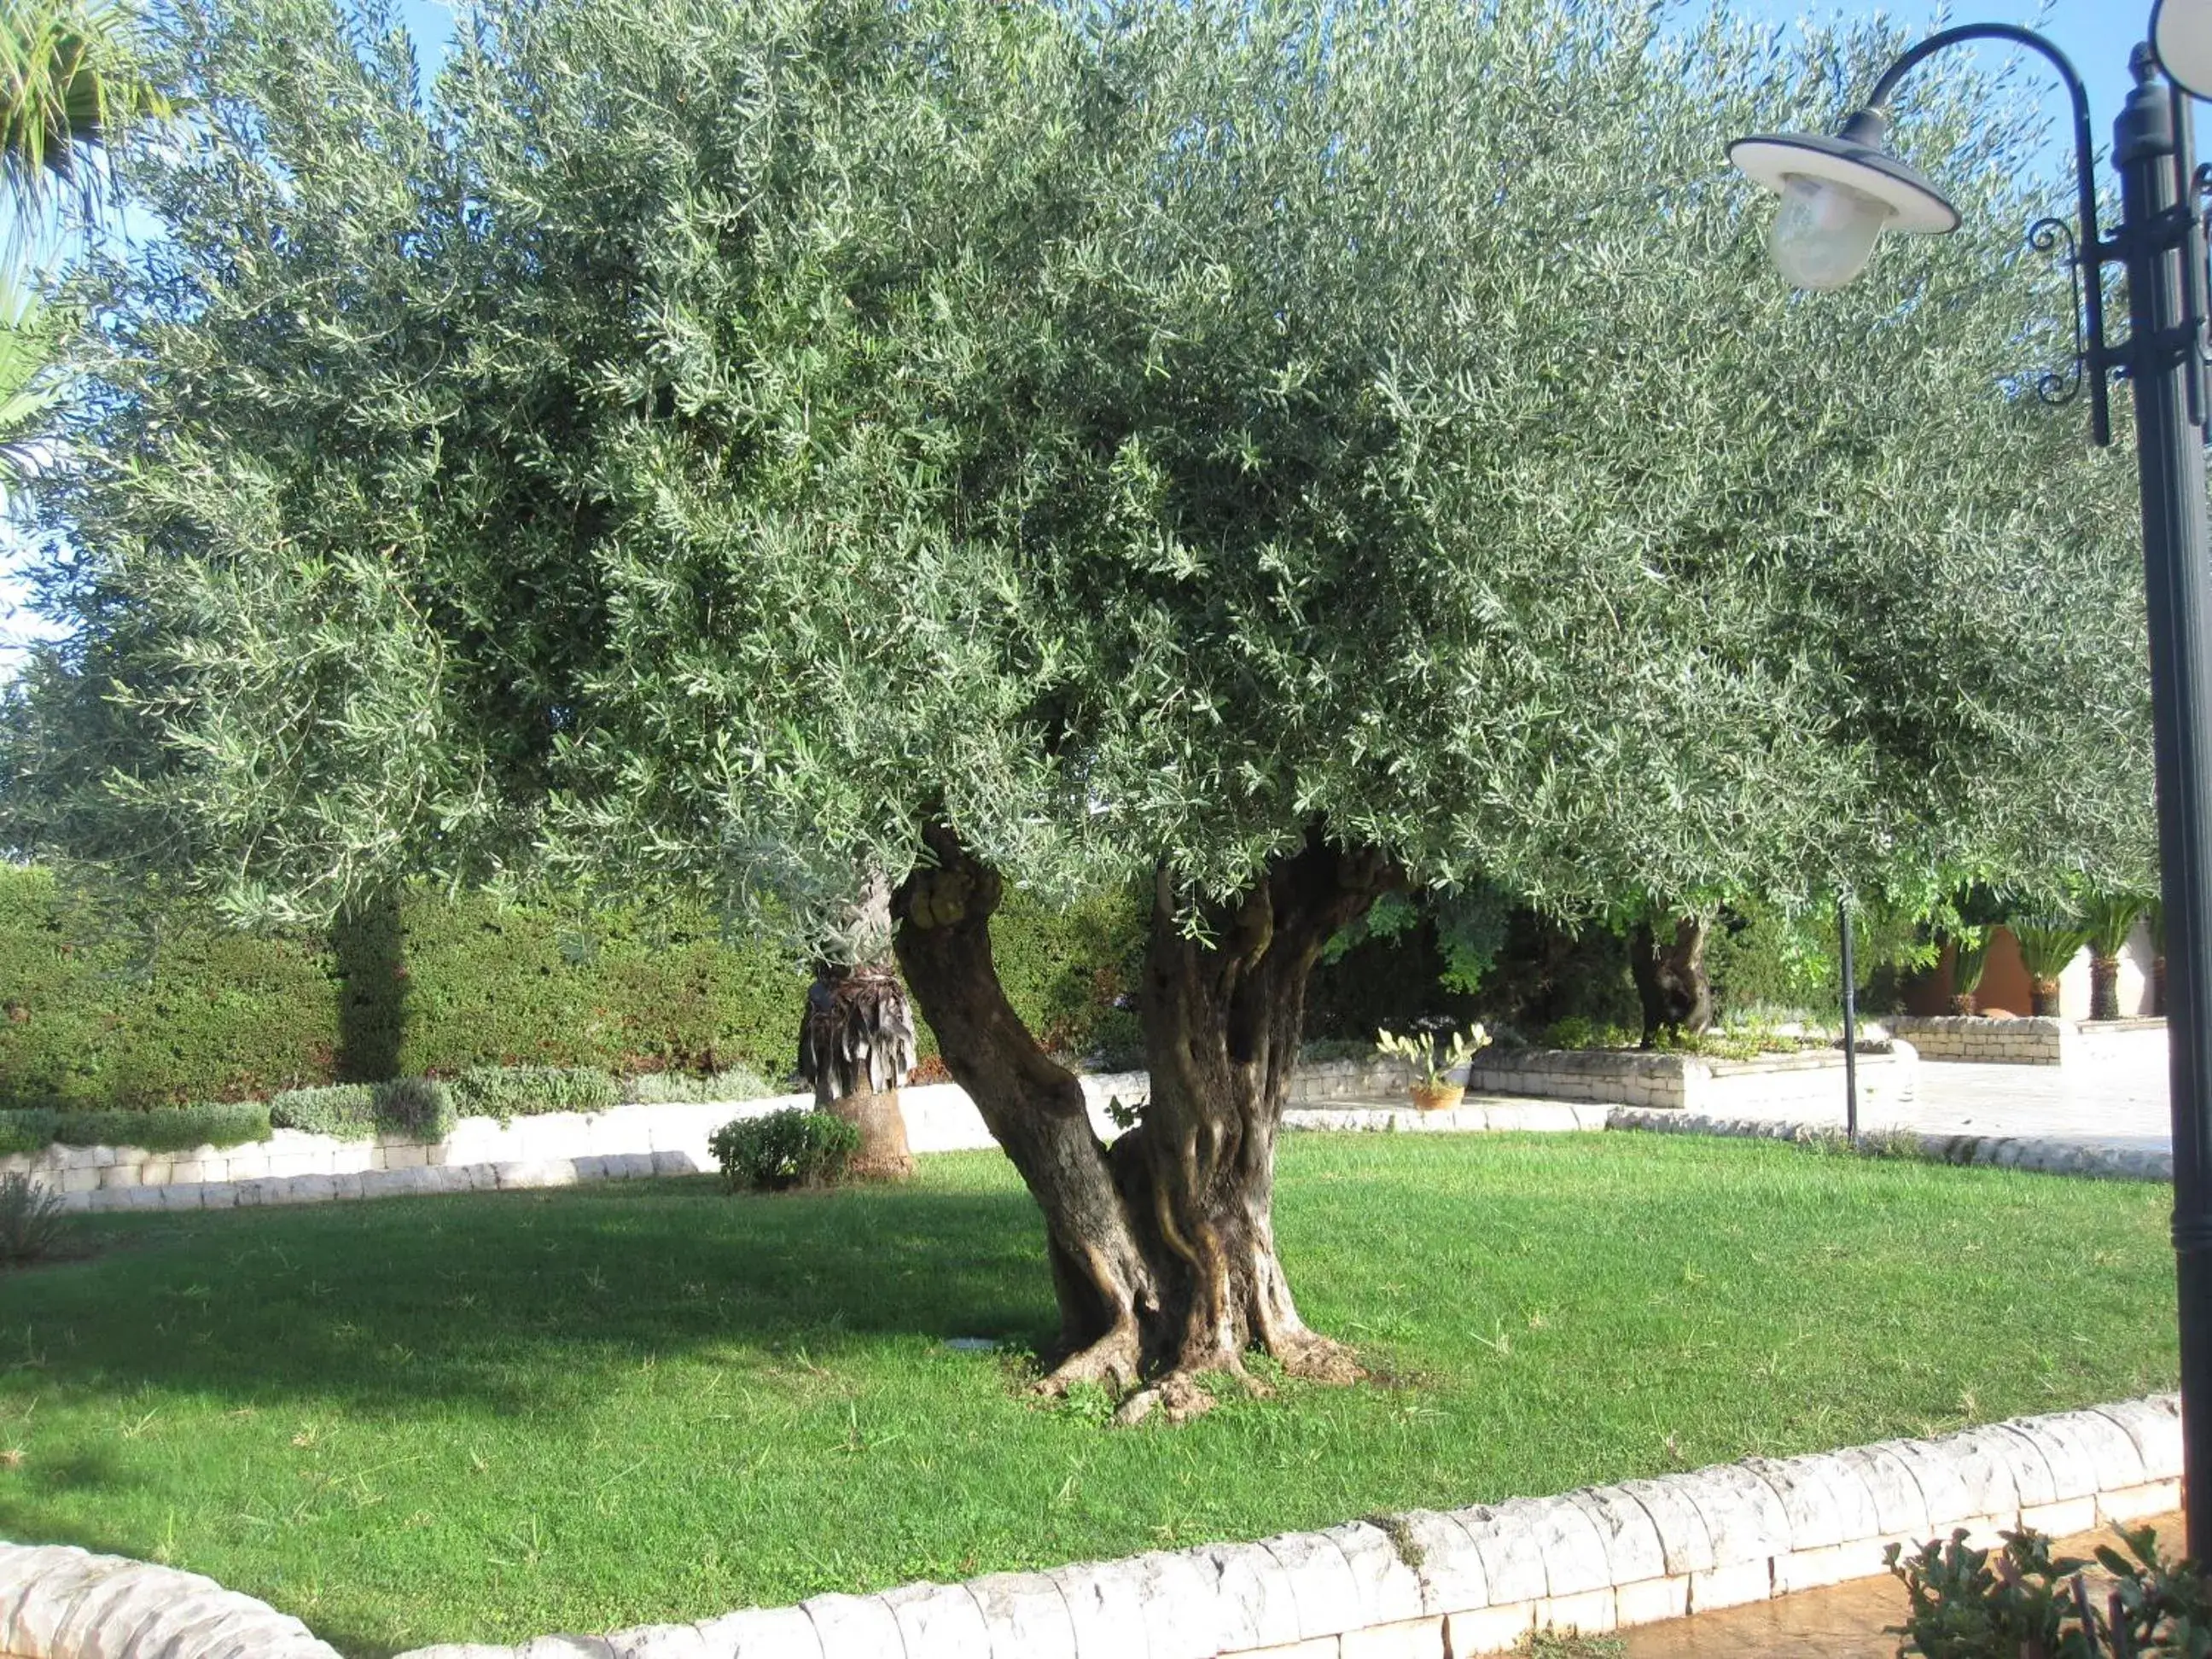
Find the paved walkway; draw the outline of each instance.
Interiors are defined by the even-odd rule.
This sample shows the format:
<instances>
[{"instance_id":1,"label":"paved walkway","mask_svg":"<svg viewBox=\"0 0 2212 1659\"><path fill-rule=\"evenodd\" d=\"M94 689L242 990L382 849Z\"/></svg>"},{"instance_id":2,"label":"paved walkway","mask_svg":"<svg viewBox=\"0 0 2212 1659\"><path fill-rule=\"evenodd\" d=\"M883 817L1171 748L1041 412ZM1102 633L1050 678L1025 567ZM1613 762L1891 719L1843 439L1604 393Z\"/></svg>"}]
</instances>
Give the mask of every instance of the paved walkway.
<instances>
[{"instance_id":1,"label":"paved walkway","mask_svg":"<svg viewBox=\"0 0 2212 1659\"><path fill-rule=\"evenodd\" d=\"M2166 1036L2161 1028L2100 1034L2085 1039L2081 1054L2063 1067L1923 1061L1914 1104L1900 1109L1884 1107L1868 1114L1863 1127L1902 1127L1930 1134L2048 1139L2122 1151L2170 1151ZM1813 1121L1800 1109L1786 1115L1796 1121Z\"/></svg>"}]
</instances>

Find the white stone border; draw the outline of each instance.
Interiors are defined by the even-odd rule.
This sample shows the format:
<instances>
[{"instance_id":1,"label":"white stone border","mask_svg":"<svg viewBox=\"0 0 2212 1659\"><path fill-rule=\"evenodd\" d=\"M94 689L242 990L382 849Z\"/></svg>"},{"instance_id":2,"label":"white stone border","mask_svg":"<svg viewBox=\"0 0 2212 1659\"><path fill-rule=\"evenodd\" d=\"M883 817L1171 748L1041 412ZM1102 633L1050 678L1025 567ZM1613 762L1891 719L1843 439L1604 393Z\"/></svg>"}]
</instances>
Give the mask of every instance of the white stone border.
<instances>
[{"instance_id":1,"label":"white stone border","mask_svg":"<svg viewBox=\"0 0 2212 1659\"><path fill-rule=\"evenodd\" d=\"M1528 1631L1549 1626L1595 1633L1883 1573L1887 1545L1914 1546L1963 1527L1978 1547L2021 1526L2058 1537L2179 1508L2181 1447L2178 1395L2162 1396L1968 1429L1933 1440L1898 1441L1781 1460L1761 1458L1538 1499L1376 1517L1323 1530L940 1584L915 1583L872 1595L823 1595L793 1607L749 1609L690 1625L643 1627L601 1637L550 1637L515 1648L463 1644L419 1649L401 1659L1456 1659L1510 1650Z\"/></svg>"},{"instance_id":2,"label":"white stone border","mask_svg":"<svg viewBox=\"0 0 2212 1659\"><path fill-rule=\"evenodd\" d=\"M0 1542L0 1653L10 1659L340 1659L334 1649L315 1638L302 1622L200 1575L66 1547L31 1547Z\"/></svg>"},{"instance_id":3,"label":"white stone border","mask_svg":"<svg viewBox=\"0 0 2212 1659\"><path fill-rule=\"evenodd\" d=\"M1893 1128L1877 1131L1887 1139L1907 1138L1917 1142L1917 1155L1929 1161L1953 1164L2013 1168L2041 1173L2115 1179L2172 1182L2173 1160L2170 1148L2136 1147L2086 1140L2043 1137L2010 1137L1921 1132ZM1613 1129L1802 1141L1841 1134L1841 1126L1765 1118L1732 1119L1699 1114L1625 1108L1611 1110L1606 1127Z\"/></svg>"}]
</instances>

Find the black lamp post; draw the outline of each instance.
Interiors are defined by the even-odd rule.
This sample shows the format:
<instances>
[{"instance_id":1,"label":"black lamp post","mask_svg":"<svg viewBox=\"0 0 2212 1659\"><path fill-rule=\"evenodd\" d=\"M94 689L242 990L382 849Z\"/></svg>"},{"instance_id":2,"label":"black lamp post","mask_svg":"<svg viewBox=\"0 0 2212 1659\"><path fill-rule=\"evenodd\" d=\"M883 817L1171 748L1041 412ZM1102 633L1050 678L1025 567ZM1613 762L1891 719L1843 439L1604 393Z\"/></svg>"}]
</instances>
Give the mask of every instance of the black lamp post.
<instances>
[{"instance_id":1,"label":"black lamp post","mask_svg":"<svg viewBox=\"0 0 2212 1659\"><path fill-rule=\"evenodd\" d=\"M2043 36L2011 25L1970 25L1938 32L1900 56L1836 136L1765 136L1739 140L1729 152L1738 168L1784 198L1771 238L1777 264L1801 289L1838 289L1858 276L1883 228L1939 234L1957 228L1958 214L1927 179L1887 149L1886 105L1899 81L1932 54L1960 42L1996 40L2032 48L2057 66L2073 103L2079 228L2045 220L2029 232L2039 249L2070 240L2081 283L2075 373L2039 388L2047 402L2067 402L2087 386L2096 442L2108 443L2107 377L2124 372L2135 399L2149 636L2162 883L2168 936L2168 1018L2186 1515L2190 1554L2201 1562L2212 1557L2212 537L2208 537L2205 443L2208 301L2205 232L2197 205L2208 184L2196 171L2186 92L2212 98L2212 0L2158 0L2148 44L2131 60L2136 82L2115 128L2113 161L2122 178L2123 223L2108 240L2099 230L2087 90L2070 62ZM2105 337L2103 270L2115 264L2125 270L2130 330L2116 343Z\"/></svg>"}]
</instances>

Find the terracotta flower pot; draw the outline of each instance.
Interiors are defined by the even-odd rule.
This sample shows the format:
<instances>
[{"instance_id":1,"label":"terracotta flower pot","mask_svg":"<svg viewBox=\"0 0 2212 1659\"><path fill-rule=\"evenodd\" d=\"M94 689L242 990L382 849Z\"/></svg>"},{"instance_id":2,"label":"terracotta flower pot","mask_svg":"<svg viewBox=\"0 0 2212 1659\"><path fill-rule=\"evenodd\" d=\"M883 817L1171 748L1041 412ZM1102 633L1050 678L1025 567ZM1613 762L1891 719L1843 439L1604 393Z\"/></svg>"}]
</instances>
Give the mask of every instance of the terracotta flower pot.
<instances>
[{"instance_id":1,"label":"terracotta flower pot","mask_svg":"<svg viewBox=\"0 0 2212 1659\"><path fill-rule=\"evenodd\" d=\"M1465 1093L1463 1085L1442 1081L1431 1084L1417 1082L1408 1085L1408 1094L1416 1108L1425 1112L1452 1109L1460 1104Z\"/></svg>"}]
</instances>

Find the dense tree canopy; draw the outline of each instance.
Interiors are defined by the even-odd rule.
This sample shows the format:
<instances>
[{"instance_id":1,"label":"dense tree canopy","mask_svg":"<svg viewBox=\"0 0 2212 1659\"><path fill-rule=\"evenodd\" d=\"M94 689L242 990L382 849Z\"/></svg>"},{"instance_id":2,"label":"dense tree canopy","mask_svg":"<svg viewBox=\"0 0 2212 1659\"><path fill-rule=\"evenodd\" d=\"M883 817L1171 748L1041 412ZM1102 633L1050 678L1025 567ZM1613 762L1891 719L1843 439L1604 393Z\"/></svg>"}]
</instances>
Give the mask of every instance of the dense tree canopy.
<instances>
[{"instance_id":1,"label":"dense tree canopy","mask_svg":"<svg viewBox=\"0 0 2212 1659\"><path fill-rule=\"evenodd\" d=\"M162 21L192 136L137 153L127 181L168 232L89 270L78 364L93 390L47 504L58 541L48 592L77 631L27 674L9 716L17 842L193 883L249 914L331 914L404 871L780 893L830 912L864 869L899 876L900 957L947 1054L1045 1204L1070 1340L1120 1382L1153 1361L1189 1368L1256 1340L1292 1362L1341 1369L1291 1310L1267 1229L1273 1138L1312 957L1381 890L1479 877L1549 906L1695 908L1721 896L2144 870L2150 833L2140 598L2123 471L2027 392L2061 348L2063 279L2017 240L2038 204L2019 100L1971 74L1917 83L1899 138L1960 199L1967 230L1937 246L1893 239L1850 294L1795 297L1765 267L1763 222L1721 160L1730 135L1831 117L1896 43L1876 31L1799 42L1626 0L1134 0L1103 7L931 0L483 0L427 92L388 14L301 0L177 0ZM1062 888L1152 873L1158 894L1146 1016L1156 1094L1144 1129L1106 1157L995 989L987 919L1005 879Z\"/></svg>"},{"instance_id":2,"label":"dense tree canopy","mask_svg":"<svg viewBox=\"0 0 2212 1659\"><path fill-rule=\"evenodd\" d=\"M399 866L477 877L548 856L601 880L672 873L730 890L908 864L931 817L1022 878L1123 875L1163 854L1213 891L1231 892L1316 817L1431 878L1480 871L1561 902L1879 878L1897 847L1997 864L2142 857L2146 774L2124 489L2081 450L2078 423L2000 390L2049 361L2053 273L2020 247L2023 134L1971 79L1904 120L1904 143L1962 198L1968 231L1933 246L1893 240L1858 291L1799 300L1764 268L1759 222L1717 159L1725 136L1839 107L1881 42L1832 40L1798 52L1720 21L1660 35L1632 3L1137 5L1102 11L858 0L678 9L592 0L488 4L428 97L389 17L295 0L240 0L167 18L197 138L140 156L131 183L171 234L94 271L82 365L97 390L51 511L71 537L53 592L81 634L37 678L34 722L89 690L29 805L74 849L190 866L247 903L328 909Z\"/></svg>"}]
</instances>

